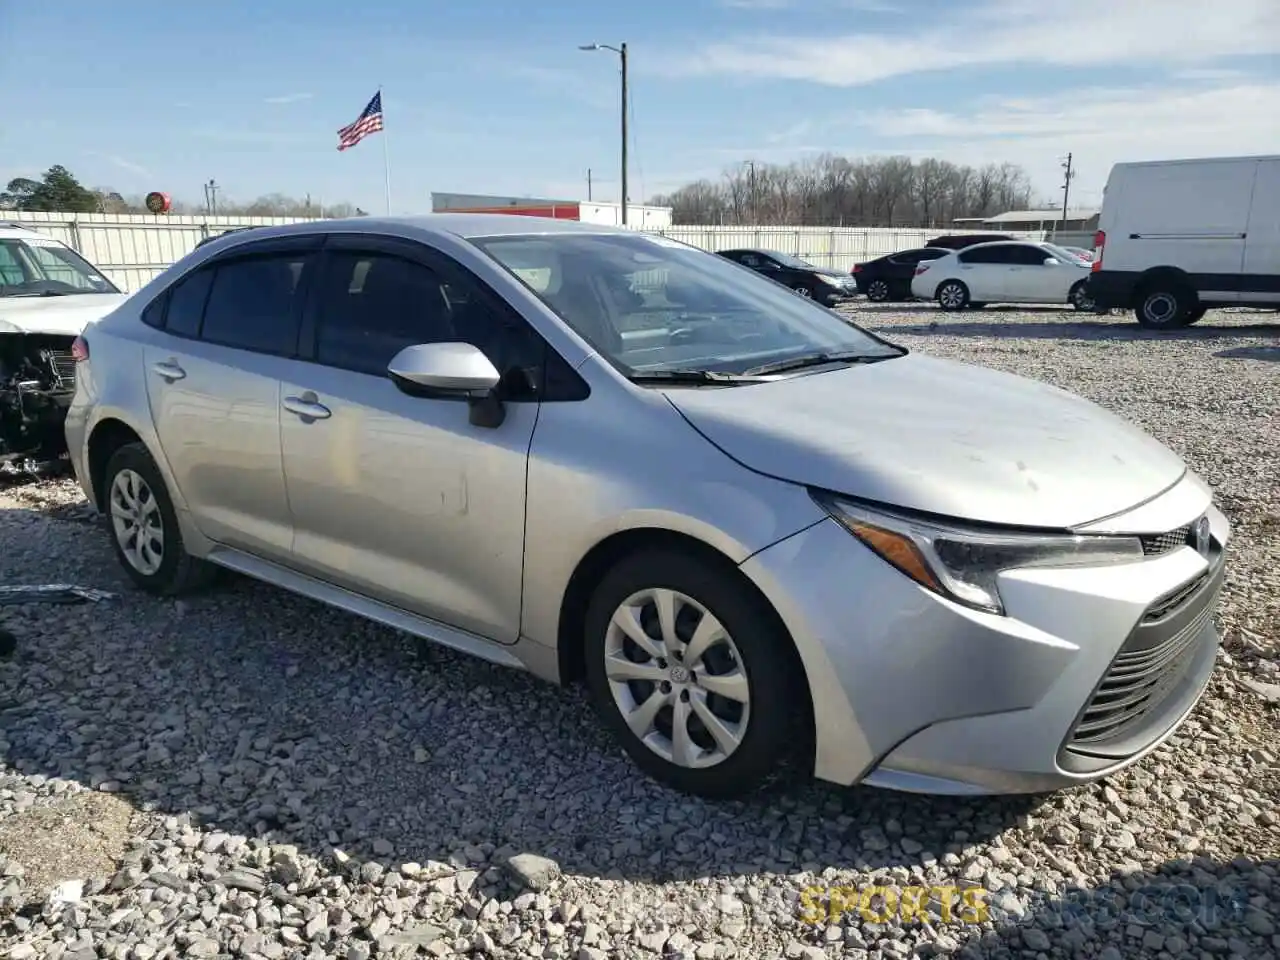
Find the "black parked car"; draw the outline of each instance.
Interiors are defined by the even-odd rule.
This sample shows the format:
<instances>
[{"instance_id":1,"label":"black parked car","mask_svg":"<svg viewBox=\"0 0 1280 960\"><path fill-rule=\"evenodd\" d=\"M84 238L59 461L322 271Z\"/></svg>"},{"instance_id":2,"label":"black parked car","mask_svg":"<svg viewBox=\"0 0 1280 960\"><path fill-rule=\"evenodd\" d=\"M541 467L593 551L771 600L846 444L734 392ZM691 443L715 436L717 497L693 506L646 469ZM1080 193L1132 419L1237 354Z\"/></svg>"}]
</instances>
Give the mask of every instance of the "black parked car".
<instances>
[{"instance_id":1,"label":"black parked car","mask_svg":"<svg viewBox=\"0 0 1280 960\"><path fill-rule=\"evenodd\" d=\"M856 284L851 276L837 270L819 267L792 255L770 250L742 249L718 251L718 255L743 265L789 287L801 296L814 299L827 306L852 297L857 292Z\"/></svg>"},{"instance_id":2,"label":"black parked car","mask_svg":"<svg viewBox=\"0 0 1280 960\"><path fill-rule=\"evenodd\" d=\"M869 300L877 302L912 299L911 282L917 265L922 262L937 259L952 252L944 248L925 247L890 254L871 261L855 264L851 271L859 292Z\"/></svg>"},{"instance_id":3,"label":"black parked car","mask_svg":"<svg viewBox=\"0 0 1280 960\"><path fill-rule=\"evenodd\" d=\"M926 242L925 246L931 248L941 248L949 250L955 250L982 243L1002 241L1018 238L1012 237L1007 233L988 232L986 233L941 235Z\"/></svg>"}]
</instances>

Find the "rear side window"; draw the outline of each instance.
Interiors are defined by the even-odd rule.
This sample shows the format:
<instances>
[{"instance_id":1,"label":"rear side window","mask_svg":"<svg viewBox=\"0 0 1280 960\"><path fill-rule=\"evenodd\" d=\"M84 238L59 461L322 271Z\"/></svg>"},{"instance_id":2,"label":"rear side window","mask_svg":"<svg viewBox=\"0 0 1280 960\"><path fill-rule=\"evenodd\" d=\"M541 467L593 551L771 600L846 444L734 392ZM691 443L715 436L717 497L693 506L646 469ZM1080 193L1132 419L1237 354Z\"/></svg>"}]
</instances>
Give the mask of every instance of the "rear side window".
<instances>
[{"instance_id":1,"label":"rear side window","mask_svg":"<svg viewBox=\"0 0 1280 960\"><path fill-rule=\"evenodd\" d=\"M213 270L202 270L177 283L168 294L169 303L165 319L165 330L180 336L194 338L199 335L201 319L213 276ZM162 305L163 298L156 302Z\"/></svg>"},{"instance_id":2,"label":"rear side window","mask_svg":"<svg viewBox=\"0 0 1280 960\"><path fill-rule=\"evenodd\" d=\"M1014 248L1010 246L1002 245L993 247L977 247L964 252L958 256L961 262L973 264L1011 264L1015 261L1011 252Z\"/></svg>"},{"instance_id":3,"label":"rear side window","mask_svg":"<svg viewBox=\"0 0 1280 960\"><path fill-rule=\"evenodd\" d=\"M249 257L221 263L216 266L205 306L203 324L200 330L201 340L255 352L289 356L296 352L299 320L296 304L298 282L309 255L293 253Z\"/></svg>"}]
</instances>

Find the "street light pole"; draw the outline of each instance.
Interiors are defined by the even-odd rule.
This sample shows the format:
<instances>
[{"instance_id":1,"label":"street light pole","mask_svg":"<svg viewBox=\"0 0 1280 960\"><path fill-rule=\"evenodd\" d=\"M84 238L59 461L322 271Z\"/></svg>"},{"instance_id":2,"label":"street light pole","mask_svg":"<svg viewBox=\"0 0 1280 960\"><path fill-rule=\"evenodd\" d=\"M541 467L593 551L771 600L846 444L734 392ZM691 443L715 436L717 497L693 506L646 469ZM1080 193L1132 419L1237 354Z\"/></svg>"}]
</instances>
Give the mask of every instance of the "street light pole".
<instances>
[{"instance_id":1,"label":"street light pole","mask_svg":"<svg viewBox=\"0 0 1280 960\"><path fill-rule=\"evenodd\" d=\"M628 222L628 63L627 43L623 42L619 47L598 43L582 45L578 48L585 51L608 50L619 54L621 69L621 198L620 205L622 226L626 226Z\"/></svg>"}]
</instances>

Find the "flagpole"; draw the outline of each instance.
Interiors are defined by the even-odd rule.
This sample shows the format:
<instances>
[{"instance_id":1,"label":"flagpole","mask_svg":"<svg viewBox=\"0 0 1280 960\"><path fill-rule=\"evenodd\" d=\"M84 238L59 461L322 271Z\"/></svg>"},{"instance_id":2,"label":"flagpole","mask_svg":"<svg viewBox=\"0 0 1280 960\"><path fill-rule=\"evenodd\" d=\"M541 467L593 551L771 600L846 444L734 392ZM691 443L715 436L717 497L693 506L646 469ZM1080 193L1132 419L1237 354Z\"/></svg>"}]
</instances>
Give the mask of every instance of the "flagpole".
<instances>
[{"instance_id":1,"label":"flagpole","mask_svg":"<svg viewBox=\"0 0 1280 960\"><path fill-rule=\"evenodd\" d=\"M390 183L389 160L387 137L387 130L385 108L385 103L382 103L382 109L383 113L382 120L383 145L384 163L384 177L385 195L386 215L391 216L391 198ZM382 90L381 85L379 85L378 92L380 97Z\"/></svg>"}]
</instances>

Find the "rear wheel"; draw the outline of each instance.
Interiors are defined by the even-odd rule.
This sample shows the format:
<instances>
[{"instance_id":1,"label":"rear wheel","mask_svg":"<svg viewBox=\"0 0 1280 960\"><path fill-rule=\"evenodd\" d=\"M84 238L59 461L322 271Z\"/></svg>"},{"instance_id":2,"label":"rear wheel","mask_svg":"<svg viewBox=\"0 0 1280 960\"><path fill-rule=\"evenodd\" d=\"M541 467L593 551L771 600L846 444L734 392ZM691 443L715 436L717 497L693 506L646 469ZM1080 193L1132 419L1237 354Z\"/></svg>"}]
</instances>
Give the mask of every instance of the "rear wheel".
<instances>
[{"instance_id":1,"label":"rear wheel","mask_svg":"<svg viewBox=\"0 0 1280 960\"><path fill-rule=\"evenodd\" d=\"M1135 312L1136 318L1140 325L1149 329L1166 330L1178 329L1194 322L1191 318L1195 310L1199 309L1195 292L1184 285L1172 282L1164 282L1147 286L1141 290Z\"/></svg>"},{"instance_id":2,"label":"rear wheel","mask_svg":"<svg viewBox=\"0 0 1280 960\"><path fill-rule=\"evenodd\" d=\"M154 594L170 596L193 591L215 579L216 568L188 554L184 547L173 504L159 470L143 443L129 443L117 449L109 459L103 479L105 509L117 558L128 575L141 588Z\"/></svg>"},{"instance_id":3,"label":"rear wheel","mask_svg":"<svg viewBox=\"0 0 1280 960\"><path fill-rule=\"evenodd\" d=\"M1074 309L1081 312L1097 312L1097 304L1094 298L1087 293L1085 280L1080 280L1071 288L1068 299Z\"/></svg>"},{"instance_id":4,"label":"rear wheel","mask_svg":"<svg viewBox=\"0 0 1280 960\"><path fill-rule=\"evenodd\" d=\"M791 641L763 601L731 570L723 570L683 553L661 550L630 556L608 573L591 599L586 618L587 680L596 708L635 763L654 779L687 793L718 798L742 796L762 787L783 765L797 734L798 702L804 702L788 647Z\"/></svg>"},{"instance_id":5,"label":"rear wheel","mask_svg":"<svg viewBox=\"0 0 1280 960\"><path fill-rule=\"evenodd\" d=\"M1207 312L1207 308L1202 307L1198 307L1189 313L1186 322L1188 326L1197 322L1203 318Z\"/></svg>"},{"instance_id":6,"label":"rear wheel","mask_svg":"<svg viewBox=\"0 0 1280 960\"><path fill-rule=\"evenodd\" d=\"M892 292L887 281L883 280L873 280L868 284L867 291L867 299L874 302L883 302L890 299Z\"/></svg>"},{"instance_id":7,"label":"rear wheel","mask_svg":"<svg viewBox=\"0 0 1280 960\"><path fill-rule=\"evenodd\" d=\"M941 308L947 311L959 311L969 305L969 292L964 283L956 280L943 281L936 291L936 298Z\"/></svg>"}]
</instances>

